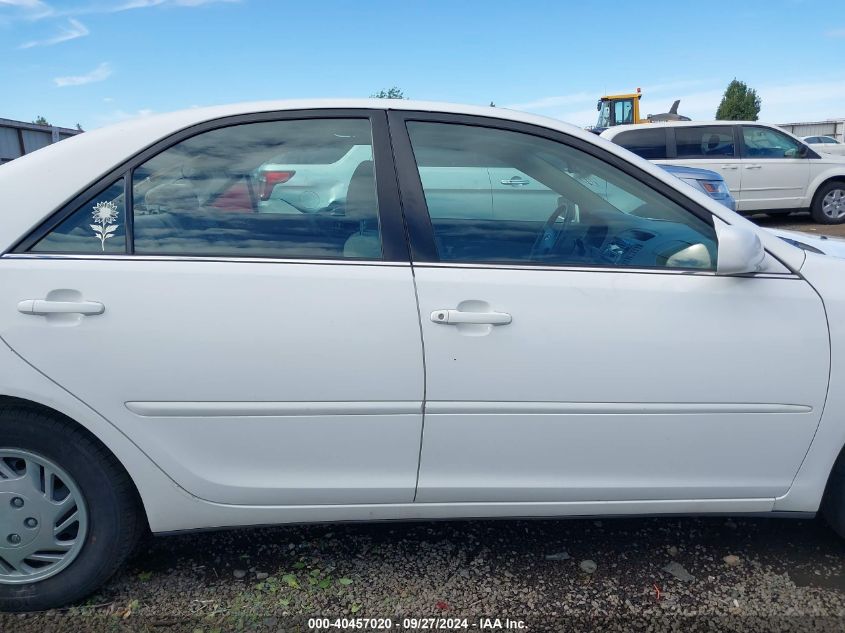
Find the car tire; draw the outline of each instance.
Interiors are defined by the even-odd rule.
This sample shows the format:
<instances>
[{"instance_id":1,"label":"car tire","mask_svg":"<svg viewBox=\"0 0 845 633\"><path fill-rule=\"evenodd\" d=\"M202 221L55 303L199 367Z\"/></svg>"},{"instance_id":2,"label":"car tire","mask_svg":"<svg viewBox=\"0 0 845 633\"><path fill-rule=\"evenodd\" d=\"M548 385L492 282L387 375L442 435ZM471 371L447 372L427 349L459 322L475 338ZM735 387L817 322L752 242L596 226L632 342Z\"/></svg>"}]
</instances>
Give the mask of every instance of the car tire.
<instances>
[{"instance_id":1,"label":"car tire","mask_svg":"<svg viewBox=\"0 0 845 633\"><path fill-rule=\"evenodd\" d=\"M61 415L26 405L0 406L0 611L32 611L56 608L83 598L96 590L111 577L131 553L140 537L147 529L137 492L127 473L112 454L92 435Z\"/></svg>"},{"instance_id":2,"label":"car tire","mask_svg":"<svg viewBox=\"0 0 845 633\"><path fill-rule=\"evenodd\" d=\"M821 510L825 519L830 526L840 537L845 538L845 451L838 456L830 475L822 502Z\"/></svg>"},{"instance_id":3,"label":"car tire","mask_svg":"<svg viewBox=\"0 0 845 633\"><path fill-rule=\"evenodd\" d=\"M811 216L816 223L823 224L842 224L845 220L845 182L839 181L834 181L826 184L819 188L814 197L811 209Z\"/></svg>"}]
</instances>

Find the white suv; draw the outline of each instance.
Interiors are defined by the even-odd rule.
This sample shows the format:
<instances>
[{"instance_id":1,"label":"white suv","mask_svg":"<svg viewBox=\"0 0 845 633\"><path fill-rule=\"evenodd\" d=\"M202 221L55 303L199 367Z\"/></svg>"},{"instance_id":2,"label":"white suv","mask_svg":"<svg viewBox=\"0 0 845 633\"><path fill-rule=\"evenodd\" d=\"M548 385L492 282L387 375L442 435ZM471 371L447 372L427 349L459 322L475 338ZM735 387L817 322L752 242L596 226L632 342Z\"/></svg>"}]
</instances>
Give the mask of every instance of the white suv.
<instances>
[{"instance_id":1,"label":"white suv","mask_svg":"<svg viewBox=\"0 0 845 633\"><path fill-rule=\"evenodd\" d=\"M825 224L839 224L845 222L845 157L818 153L797 138L772 125L755 122L714 121L710 122L675 122L617 126L603 132L601 136L653 162L711 169L723 175L741 213L764 211L772 213L809 209L815 221Z\"/></svg>"}]
</instances>

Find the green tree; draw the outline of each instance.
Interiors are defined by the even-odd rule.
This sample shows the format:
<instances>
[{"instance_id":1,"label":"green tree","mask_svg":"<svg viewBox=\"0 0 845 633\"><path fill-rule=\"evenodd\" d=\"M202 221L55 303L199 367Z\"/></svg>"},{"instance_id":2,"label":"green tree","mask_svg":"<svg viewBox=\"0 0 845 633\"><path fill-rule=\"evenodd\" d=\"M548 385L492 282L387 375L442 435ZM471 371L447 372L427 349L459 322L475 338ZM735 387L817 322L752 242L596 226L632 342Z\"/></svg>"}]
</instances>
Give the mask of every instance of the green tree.
<instances>
[{"instance_id":1,"label":"green tree","mask_svg":"<svg viewBox=\"0 0 845 633\"><path fill-rule=\"evenodd\" d=\"M406 99L403 92L399 87L394 86L387 90L382 90L377 93L369 95L371 98L390 99Z\"/></svg>"},{"instance_id":2,"label":"green tree","mask_svg":"<svg viewBox=\"0 0 845 633\"><path fill-rule=\"evenodd\" d=\"M50 125L50 124L46 119L46 118L40 115L39 115L32 123L40 125Z\"/></svg>"},{"instance_id":3,"label":"green tree","mask_svg":"<svg viewBox=\"0 0 845 633\"><path fill-rule=\"evenodd\" d=\"M747 120L754 121L758 119L761 106L761 100L756 91L748 87L746 83L734 78L727 87L716 113L716 120Z\"/></svg>"},{"instance_id":4,"label":"green tree","mask_svg":"<svg viewBox=\"0 0 845 633\"><path fill-rule=\"evenodd\" d=\"M489 105L489 107L496 107L495 103L492 100Z\"/></svg>"}]
</instances>

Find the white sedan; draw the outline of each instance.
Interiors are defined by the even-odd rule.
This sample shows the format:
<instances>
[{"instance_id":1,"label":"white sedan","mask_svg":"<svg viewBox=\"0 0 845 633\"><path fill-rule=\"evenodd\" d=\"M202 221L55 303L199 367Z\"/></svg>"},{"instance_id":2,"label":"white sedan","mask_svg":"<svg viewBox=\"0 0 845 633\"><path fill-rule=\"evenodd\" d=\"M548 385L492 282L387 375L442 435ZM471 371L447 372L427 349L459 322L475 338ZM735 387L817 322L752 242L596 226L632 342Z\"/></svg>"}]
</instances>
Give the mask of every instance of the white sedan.
<instances>
[{"instance_id":1,"label":"white sedan","mask_svg":"<svg viewBox=\"0 0 845 633\"><path fill-rule=\"evenodd\" d=\"M845 155L845 145L831 136L810 136L801 138L803 141L816 151L829 154Z\"/></svg>"},{"instance_id":2,"label":"white sedan","mask_svg":"<svg viewBox=\"0 0 845 633\"><path fill-rule=\"evenodd\" d=\"M845 534L845 390L834 388L845 380L845 261L791 246L624 148L562 122L500 109L413 102L360 100L257 103L187 111L137 120L73 137L0 167L0 339L0 609L46 609L80 599L103 583L127 558L140 534L293 522L486 517L750 513L807 518L822 508L834 529ZM335 170L344 202L317 212L265 213L260 167L278 156L309 156L309 171L361 144L370 148L353 170Z\"/></svg>"}]
</instances>

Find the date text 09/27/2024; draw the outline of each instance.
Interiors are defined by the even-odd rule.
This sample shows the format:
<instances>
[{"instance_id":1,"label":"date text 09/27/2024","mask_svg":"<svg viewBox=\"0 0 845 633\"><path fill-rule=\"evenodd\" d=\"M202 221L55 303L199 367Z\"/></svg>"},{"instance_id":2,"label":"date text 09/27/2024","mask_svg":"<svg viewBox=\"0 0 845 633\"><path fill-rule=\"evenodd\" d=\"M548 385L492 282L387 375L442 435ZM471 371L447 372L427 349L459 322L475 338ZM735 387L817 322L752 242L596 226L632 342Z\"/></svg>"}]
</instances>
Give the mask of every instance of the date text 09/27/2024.
<instances>
[{"instance_id":1,"label":"date text 09/27/2024","mask_svg":"<svg viewBox=\"0 0 845 633\"><path fill-rule=\"evenodd\" d=\"M473 620L467 618L407 617L400 622L395 622L390 618L309 618L307 625L310 630L328 630L332 629L345 630L391 630L395 628L414 631L419 630L466 630L473 629L481 631L504 630L523 630L527 628L525 621L507 618L496 618L484 617Z\"/></svg>"}]
</instances>

